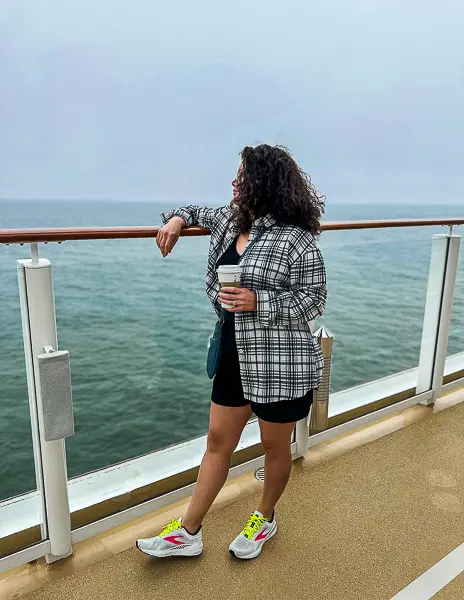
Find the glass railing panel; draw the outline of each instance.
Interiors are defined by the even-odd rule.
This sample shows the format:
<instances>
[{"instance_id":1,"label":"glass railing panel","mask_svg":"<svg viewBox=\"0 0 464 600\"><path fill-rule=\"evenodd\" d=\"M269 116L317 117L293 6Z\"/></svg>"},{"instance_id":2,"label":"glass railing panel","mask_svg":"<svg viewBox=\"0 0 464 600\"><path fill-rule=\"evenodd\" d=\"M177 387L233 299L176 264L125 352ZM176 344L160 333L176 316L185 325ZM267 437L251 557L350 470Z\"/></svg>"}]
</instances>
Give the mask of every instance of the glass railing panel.
<instances>
[{"instance_id":1,"label":"glass railing panel","mask_svg":"<svg viewBox=\"0 0 464 600\"><path fill-rule=\"evenodd\" d=\"M34 460L28 392L26 377L16 265L19 247L0 246L0 379L1 383L0 406L0 558L42 540L40 526L42 516L40 496L37 489ZM27 517L19 513L18 495L23 497L28 508ZM24 524L25 532L16 538L19 520Z\"/></svg>"},{"instance_id":2,"label":"glass railing panel","mask_svg":"<svg viewBox=\"0 0 464 600\"><path fill-rule=\"evenodd\" d=\"M209 238L182 239L175 253L163 262L154 240L130 240L40 244L40 255L50 259L53 264L59 347L70 350L72 372L76 435L67 441L68 473L73 476L116 463L200 435L207 430L209 410L210 384L205 371L206 344L214 323L214 315L203 291ZM2 228L132 225L146 225L160 223L159 213L168 207L149 203L2 201ZM8 379L17 420L12 423L2 418L2 444L14 444L30 433L16 274L16 259L30 256L29 246L2 246L2 320L16 321L16 325L1 327L1 367L4 374L17 373ZM26 469L27 457L19 462L12 456L10 476L21 466L21 476L2 478L10 486L5 495L30 490L34 481L33 461ZM22 397L26 411L24 424L19 419L18 401ZM14 304L16 312L3 311ZM16 339L9 333L16 326Z\"/></svg>"},{"instance_id":3,"label":"glass railing panel","mask_svg":"<svg viewBox=\"0 0 464 600\"><path fill-rule=\"evenodd\" d=\"M464 352L464 227L454 228L454 234L462 236L461 245L456 280L455 293L453 305L448 346L448 356L452 356ZM457 367L460 366L464 369L464 353L463 360L453 366ZM446 368L445 373L449 373L450 369Z\"/></svg>"},{"instance_id":4,"label":"glass railing panel","mask_svg":"<svg viewBox=\"0 0 464 600\"><path fill-rule=\"evenodd\" d=\"M76 435L67 441L68 471L70 477L148 453L193 438L206 432L209 419L210 385L205 368L207 342L216 318L203 290L209 238L181 239L173 254L167 259L162 258L153 240L133 240L77 242L48 246L44 251L54 266L56 312L60 347L71 351L71 361Z\"/></svg>"},{"instance_id":5,"label":"glass railing panel","mask_svg":"<svg viewBox=\"0 0 464 600\"><path fill-rule=\"evenodd\" d=\"M418 366L431 252L433 228L409 228L331 232L326 232L321 239L321 246L326 260L329 288L327 311L324 321L334 334L332 391L337 392L407 370Z\"/></svg>"},{"instance_id":6,"label":"glass railing panel","mask_svg":"<svg viewBox=\"0 0 464 600\"><path fill-rule=\"evenodd\" d=\"M4 499L36 489L31 427L22 333L16 265L18 254L18 247L0 247L0 287L1 291L0 324L0 379L1 383L0 402L0 456L0 502Z\"/></svg>"}]
</instances>

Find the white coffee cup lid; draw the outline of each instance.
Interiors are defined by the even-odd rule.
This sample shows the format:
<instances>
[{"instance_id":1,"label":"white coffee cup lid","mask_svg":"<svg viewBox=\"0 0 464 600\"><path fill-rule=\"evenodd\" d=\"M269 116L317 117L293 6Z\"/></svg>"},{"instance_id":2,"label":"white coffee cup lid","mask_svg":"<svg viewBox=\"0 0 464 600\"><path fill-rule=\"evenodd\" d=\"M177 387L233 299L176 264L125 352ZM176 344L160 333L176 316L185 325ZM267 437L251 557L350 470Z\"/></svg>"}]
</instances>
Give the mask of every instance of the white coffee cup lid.
<instances>
[{"instance_id":1,"label":"white coffee cup lid","mask_svg":"<svg viewBox=\"0 0 464 600\"><path fill-rule=\"evenodd\" d=\"M221 265L217 268L217 272L226 273L235 273L240 272L242 271L242 267L238 265Z\"/></svg>"}]
</instances>

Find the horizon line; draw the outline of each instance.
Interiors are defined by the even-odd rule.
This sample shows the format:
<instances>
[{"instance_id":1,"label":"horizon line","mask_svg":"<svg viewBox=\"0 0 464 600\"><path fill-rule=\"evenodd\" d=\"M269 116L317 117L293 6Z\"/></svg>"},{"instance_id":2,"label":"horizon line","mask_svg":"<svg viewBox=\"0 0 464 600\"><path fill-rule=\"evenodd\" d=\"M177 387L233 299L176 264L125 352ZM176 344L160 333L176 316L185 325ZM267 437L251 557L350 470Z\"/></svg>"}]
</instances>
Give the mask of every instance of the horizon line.
<instances>
[{"instance_id":1,"label":"horizon line","mask_svg":"<svg viewBox=\"0 0 464 600\"><path fill-rule=\"evenodd\" d=\"M59 203L63 202L76 203L98 202L105 203L109 202L120 203L166 204L176 206L180 204L169 201L145 199L101 198L94 199L90 198L51 198L29 197L28 198L18 197L14 198L10 197L0 197L0 202L48 202ZM370 205L387 206L385 205L419 206L423 205L432 206L437 203L430 201L403 201L399 200L374 202L358 200L352 201L336 201L326 202L326 206L341 206ZM454 202L440 203L440 206L459 206L459 201ZM223 206L228 203L212 203L211 205Z\"/></svg>"}]
</instances>

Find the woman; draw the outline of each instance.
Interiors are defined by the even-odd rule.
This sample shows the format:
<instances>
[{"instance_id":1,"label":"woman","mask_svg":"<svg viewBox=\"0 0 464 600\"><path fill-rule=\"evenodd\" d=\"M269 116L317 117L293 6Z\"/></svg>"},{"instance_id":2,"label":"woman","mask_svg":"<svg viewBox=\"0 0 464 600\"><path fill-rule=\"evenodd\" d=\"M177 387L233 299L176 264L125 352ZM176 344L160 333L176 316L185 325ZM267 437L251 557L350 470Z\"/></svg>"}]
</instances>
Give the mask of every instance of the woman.
<instances>
[{"instance_id":1,"label":"woman","mask_svg":"<svg viewBox=\"0 0 464 600\"><path fill-rule=\"evenodd\" d=\"M253 413L258 417L265 458L264 488L260 504L250 517L244 529L230 545L230 552L238 558L249 559L259 555L263 546L276 532L275 507L287 484L291 469L291 437L297 421L308 417L314 391L319 385L323 362L319 346L310 329L310 323L324 312L326 297L326 278L323 260L314 240L320 232L320 219L324 204L311 182L285 148L261 145L254 148L246 147L241 154L241 165L233 185L233 202L226 208L210 209L189 206L163 215L164 225L157 235L157 243L164 258L172 251L184 227L198 225L209 228L211 235L206 287L208 296L219 316L221 303L229 305L223 329L221 360L214 379L207 446L191 503L183 520L174 520L155 538L137 540L137 547L149 555L163 557L175 555L194 556L203 552L202 522L227 478L231 458L245 426ZM242 268L241 288L227 287L220 289L216 270L219 265L239 264Z\"/></svg>"}]
</instances>

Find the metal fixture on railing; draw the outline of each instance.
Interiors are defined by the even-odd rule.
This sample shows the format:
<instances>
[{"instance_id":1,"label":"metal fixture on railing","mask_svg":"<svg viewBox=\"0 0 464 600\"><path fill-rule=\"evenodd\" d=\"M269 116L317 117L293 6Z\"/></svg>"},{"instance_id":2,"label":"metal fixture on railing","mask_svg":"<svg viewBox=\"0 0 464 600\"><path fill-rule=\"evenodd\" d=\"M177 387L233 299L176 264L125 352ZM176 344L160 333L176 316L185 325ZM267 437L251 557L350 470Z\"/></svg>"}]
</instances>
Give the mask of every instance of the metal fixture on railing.
<instances>
[{"instance_id":1,"label":"metal fixture on railing","mask_svg":"<svg viewBox=\"0 0 464 600\"><path fill-rule=\"evenodd\" d=\"M328 412L332 364L333 335L326 327L322 326L314 335L319 341L324 359L324 366L320 386L315 395L309 419L309 426L310 432L318 432L327 429L328 425Z\"/></svg>"},{"instance_id":2,"label":"metal fixture on railing","mask_svg":"<svg viewBox=\"0 0 464 600\"><path fill-rule=\"evenodd\" d=\"M296 433L297 455L302 456L309 450L309 438L310 432L315 433L328 428L328 406L330 390L330 384L332 360L333 337L330 331L322 325L314 334L320 344L324 359L324 364L320 386L315 394L309 417L298 422L296 426Z\"/></svg>"},{"instance_id":3,"label":"metal fixture on railing","mask_svg":"<svg viewBox=\"0 0 464 600\"><path fill-rule=\"evenodd\" d=\"M44 438L45 442L67 439L75 434L72 398L70 356L68 350L56 351L46 346L43 353L37 356L42 403L44 430Z\"/></svg>"}]
</instances>

